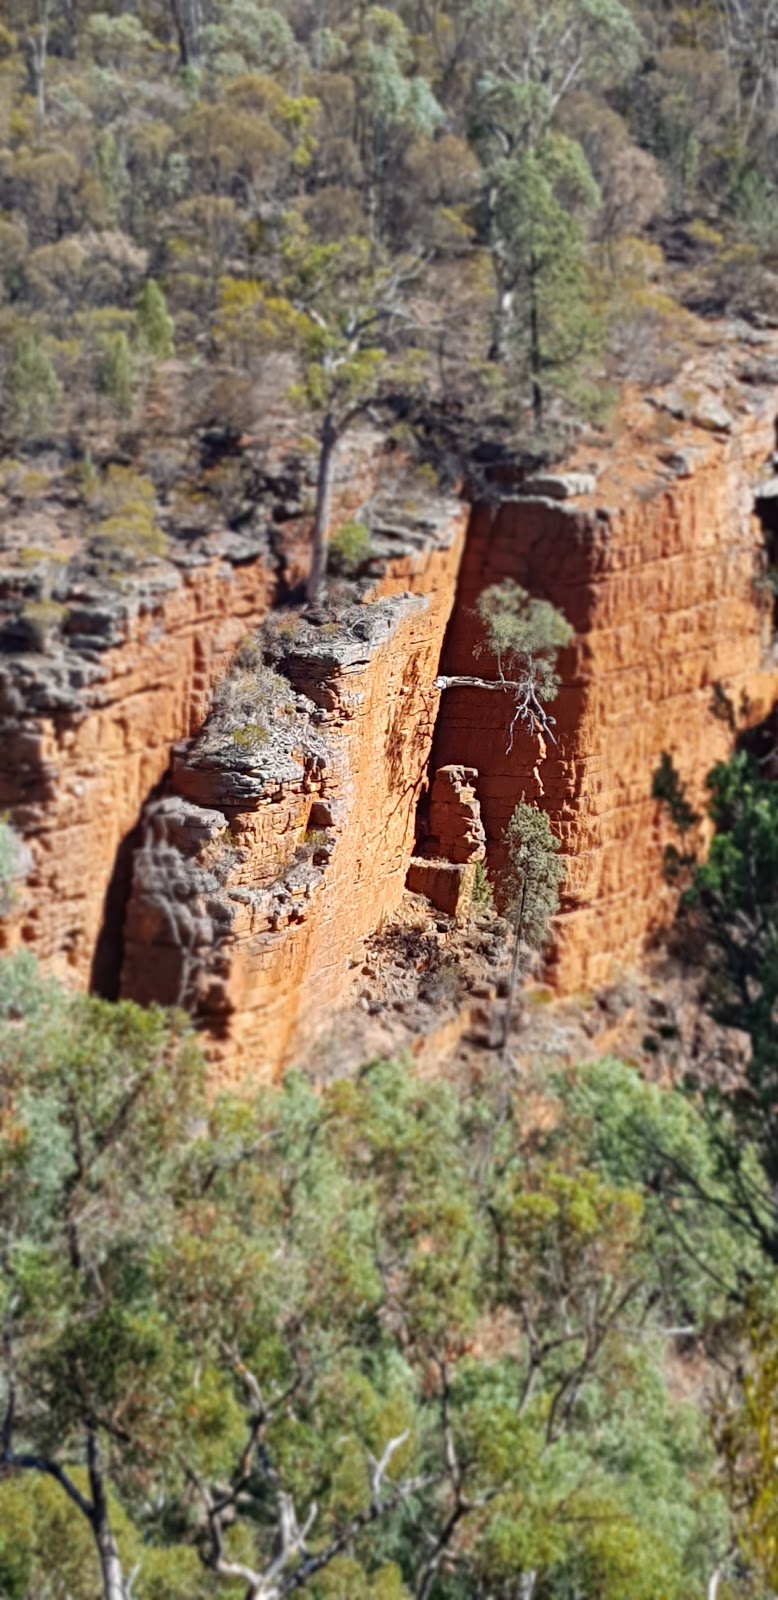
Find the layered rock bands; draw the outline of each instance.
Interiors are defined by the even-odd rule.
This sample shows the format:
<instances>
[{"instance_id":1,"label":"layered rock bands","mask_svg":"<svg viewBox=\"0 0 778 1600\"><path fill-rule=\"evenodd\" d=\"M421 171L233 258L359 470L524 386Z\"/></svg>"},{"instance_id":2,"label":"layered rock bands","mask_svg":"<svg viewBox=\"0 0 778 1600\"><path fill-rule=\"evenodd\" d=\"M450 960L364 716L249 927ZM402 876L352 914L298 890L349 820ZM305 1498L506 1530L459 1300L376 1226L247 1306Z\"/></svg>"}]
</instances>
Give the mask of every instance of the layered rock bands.
<instances>
[{"instance_id":1,"label":"layered rock bands","mask_svg":"<svg viewBox=\"0 0 778 1600\"><path fill-rule=\"evenodd\" d=\"M385 527L380 576L337 613L277 629L268 699L255 725L224 728L208 710L239 639L262 621L275 597L270 557L220 561L165 574L115 625L93 605L77 618L79 647L49 659L17 653L0 674L0 805L29 845L33 868L3 927L5 945L26 944L55 972L85 987L186 1006L203 1026L221 1075L274 1075L344 997L361 942L399 903L412 855L419 883L435 861L459 909L460 883L483 852L479 805L491 873L499 872L504 827L522 794L547 808L567 856L568 874L554 953L556 981L567 990L594 983L636 959L673 912L674 892L662 879L662 853L673 834L652 794L652 776L667 751L699 808L709 767L730 752L739 730L768 716L778 696L773 599L762 579L771 559L775 433L774 368L754 361L738 372L736 352L702 397L682 392L629 402L612 444L582 444L562 472L528 480L497 467L468 520L463 503L442 501L410 542ZM484 586L508 577L560 607L576 630L575 644L561 657L554 744L515 728L511 695L469 685L440 688L435 679L489 676L489 661L480 653L475 603ZM432 774L445 767L432 801L420 806Z\"/></svg>"}]
</instances>

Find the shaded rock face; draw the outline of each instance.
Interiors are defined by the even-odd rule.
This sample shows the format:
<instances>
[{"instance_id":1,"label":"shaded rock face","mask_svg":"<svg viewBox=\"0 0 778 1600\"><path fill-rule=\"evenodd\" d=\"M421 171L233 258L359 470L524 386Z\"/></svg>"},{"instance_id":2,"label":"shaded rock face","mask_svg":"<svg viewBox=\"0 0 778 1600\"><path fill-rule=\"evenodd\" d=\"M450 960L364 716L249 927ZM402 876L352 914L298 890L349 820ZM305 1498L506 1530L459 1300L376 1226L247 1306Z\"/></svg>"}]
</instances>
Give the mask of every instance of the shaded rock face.
<instances>
[{"instance_id":1,"label":"shaded rock face","mask_svg":"<svg viewBox=\"0 0 778 1600\"><path fill-rule=\"evenodd\" d=\"M597 480L596 492L559 504L530 497L475 507L441 666L446 675L484 674L487 657L476 654L479 638L475 601L484 587L508 577L560 607L577 632L576 643L560 657L561 690L553 706L557 744L543 749L522 729L509 749L511 702L494 691L452 687L443 694L433 750L433 768L456 762L475 766L491 870L504 866L502 839L512 811L522 795L546 808L567 857L567 881L554 952L556 983L568 991L604 981L616 966L636 962L652 935L671 920L677 896L662 880L662 850L675 838L650 789L663 751L669 751L695 806L705 811L705 774L734 747L733 718L743 726L762 721L778 696L771 604L756 580L764 562L764 530L754 511L754 494L775 444L775 398L765 393L724 438L693 432L694 469L679 477L671 464L663 474L655 454L639 481L627 455L614 459ZM721 716L724 692L734 717Z\"/></svg>"}]
</instances>

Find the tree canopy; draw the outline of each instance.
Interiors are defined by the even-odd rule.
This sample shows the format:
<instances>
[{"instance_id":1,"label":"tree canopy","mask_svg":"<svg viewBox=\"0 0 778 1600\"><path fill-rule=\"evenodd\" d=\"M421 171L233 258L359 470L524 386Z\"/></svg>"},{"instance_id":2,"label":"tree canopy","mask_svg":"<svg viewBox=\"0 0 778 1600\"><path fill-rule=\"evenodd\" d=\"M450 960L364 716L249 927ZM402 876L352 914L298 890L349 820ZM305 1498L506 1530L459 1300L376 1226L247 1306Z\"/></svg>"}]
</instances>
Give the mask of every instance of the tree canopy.
<instances>
[{"instance_id":1,"label":"tree canopy","mask_svg":"<svg viewBox=\"0 0 778 1600\"><path fill-rule=\"evenodd\" d=\"M66 995L40 980L25 960L4 964L0 1022L4 1462L13 1470L0 1487L0 1586L16 1598L30 1593L59 1523L66 1557L85 1562L72 1593L94 1593L99 1571L109 1600L133 1594L209 1595L238 1580L254 1599L294 1593L441 1597L516 1593L610 1597L701 1592L731 1539L704 1419L670 1394L659 1356L691 1305L715 1317L718 1292L667 1233L616 1109L653 1116L707 1161L705 1123L621 1069L571 1085L425 1081L404 1064L379 1062L318 1092L295 1075L255 1100L218 1099L206 1112L193 1045L174 1018ZM689 1198L689 1229L703 1231L702 1209ZM603 1126L595 1102L611 1107Z\"/></svg>"}]
</instances>

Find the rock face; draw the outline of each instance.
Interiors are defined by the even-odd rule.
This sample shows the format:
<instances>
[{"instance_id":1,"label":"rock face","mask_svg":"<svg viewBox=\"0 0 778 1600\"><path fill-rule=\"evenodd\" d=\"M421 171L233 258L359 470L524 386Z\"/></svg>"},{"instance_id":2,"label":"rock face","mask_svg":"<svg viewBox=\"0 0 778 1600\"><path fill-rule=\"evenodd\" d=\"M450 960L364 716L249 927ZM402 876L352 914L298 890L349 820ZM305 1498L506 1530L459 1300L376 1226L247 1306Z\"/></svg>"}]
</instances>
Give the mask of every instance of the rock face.
<instances>
[{"instance_id":1,"label":"rock face","mask_svg":"<svg viewBox=\"0 0 778 1600\"><path fill-rule=\"evenodd\" d=\"M218 560L184 573L167 572L157 588L118 604L105 618L93 605L79 621L80 630L91 626L90 647L67 641L51 654L0 658L0 716L3 726L0 766L0 808L7 809L32 850L33 867L15 916L3 923L0 937L8 947L23 942L55 973L82 986L92 983L101 992L116 993L124 893L134 833L142 807L169 768L171 744L196 732L205 714L214 684L226 670L239 639L266 614L275 584L271 563L260 556L243 565Z\"/></svg>"},{"instance_id":2,"label":"rock face","mask_svg":"<svg viewBox=\"0 0 778 1600\"><path fill-rule=\"evenodd\" d=\"M412 886L460 916L480 856L499 874L502 832L522 794L547 808L568 860L568 873L555 950L556 982L567 990L603 981L615 965L632 963L675 908L660 865L672 833L650 791L663 752L669 752L699 810L709 767L730 752L738 729L766 718L778 697L773 599L758 579L778 554L773 356L740 372L731 352L709 362L704 384L689 372L676 390L626 405L613 441L582 445L559 470L527 478L501 461L469 520L461 502L440 499L422 509L388 502L373 518L374 576L308 621L280 613L262 714L230 725L211 706L240 639L266 617L292 567L306 558L283 532L219 536L222 542L160 567L130 592L71 594L64 636L39 638L41 610L12 609L0 576L0 803L32 856L27 886L14 886L0 941L32 948L51 971L100 992L186 1005L205 1030L220 1076L275 1075L316 1034L345 994L363 942L399 904L412 855ZM510 741L513 700L498 690L437 684L448 678L489 676L474 605L484 586L508 577L562 608L577 634L562 658L554 744L541 745L518 728Z\"/></svg>"},{"instance_id":3,"label":"rock face","mask_svg":"<svg viewBox=\"0 0 778 1600\"><path fill-rule=\"evenodd\" d=\"M174 794L147 810L142 848L136 852L126 926L122 994L143 1001L184 1004L210 1033L213 1070L221 1077L272 1076L298 1051L343 997L363 939L395 910L402 896L438 707L434 680L460 562L467 513L454 502L442 505L438 536L421 552L397 559L376 587L373 604L349 607L336 624L302 624L277 653L276 670L289 689L267 713L267 739L248 752L209 729L175 757L169 785Z\"/></svg>"},{"instance_id":4,"label":"rock face","mask_svg":"<svg viewBox=\"0 0 778 1600\"><path fill-rule=\"evenodd\" d=\"M424 853L458 864L483 860L486 852L486 837L481 818L476 789L478 769L452 765L437 769L432 783L429 807L429 837Z\"/></svg>"},{"instance_id":5,"label":"rock face","mask_svg":"<svg viewBox=\"0 0 778 1600\"><path fill-rule=\"evenodd\" d=\"M653 933L670 919L676 899L662 879L662 848L674 837L651 794L652 778L664 750L670 753L695 805L704 810L704 776L733 749L733 723L756 724L770 711L778 692L771 602L755 582L764 564L764 531L754 512L755 491L775 444L775 399L766 390L741 408L728 436L692 425L674 430L673 451L694 463L682 477L662 462L669 452L646 444L652 435L646 407L637 407L633 429L610 460L601 463L595 491L555 504L548 498L521 498L475 507L442 662L444 675L484 674L486 658L473 653L479 641L475 602L484 587L508 577L560 607L576 630L577 642L559 659L562 687L554 706L557 743L542 751L524 730L508 750L511 701L496 692L454 686L443 693L432 764L466 763L477 767L490 866L498 872L502 862L501 839L513 808L522 795L546 808L567 856L567 886L555 941L556 982L568 991L604 979L617 964L634 962Z\"/></svg>"},{"instance_id":6,"label":"rock face","mask_svg":"<svg viewBox=\"0 0 778 1600\"><path fill-rule=\"evenodd\" d=\"M476 864L484 859L486 852L486 838L476 791L477 769L451 765L438 768L433 778L429 802L428 835L421 843L421 854L411 859L407 880L408 889L429 899L435 908L461 923L466 921L472 900Z\"/></svg>"}]
</instances>

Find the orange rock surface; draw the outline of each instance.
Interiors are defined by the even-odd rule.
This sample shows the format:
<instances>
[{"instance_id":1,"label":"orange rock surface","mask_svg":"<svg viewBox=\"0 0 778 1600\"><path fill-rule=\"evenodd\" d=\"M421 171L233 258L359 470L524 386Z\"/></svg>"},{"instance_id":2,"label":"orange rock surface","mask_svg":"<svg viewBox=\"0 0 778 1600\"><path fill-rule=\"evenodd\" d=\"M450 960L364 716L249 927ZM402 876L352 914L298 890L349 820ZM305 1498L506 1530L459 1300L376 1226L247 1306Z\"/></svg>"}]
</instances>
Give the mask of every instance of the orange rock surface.
<instances>
[{"instance_id":1,"label":"orange rock surface","mask_svg":"<svg viewBox=\"0 0 778 1600\"><path fill-rule=\"evenodd\" d=\"M262 557L169 571L124 624L121 638L84 657L84 684L70 692L43 658L0 682L4 734L0 768L0 802L33 851L34 869L0 935L7 946L23 942L69 982L117 991L134 847L138 871L127 917L123 993L185 1003L208 1029L221 1076L273 1075L288 1062L344 996L362 942L399 903L418 827L417 807L431 771L453 764L474 769L491 867L499 867L503 829L522 793L547 807L568 859L568 876L555 953L557 981L567 990L599 982L617 965L632 963L673 912L674 894L662 881L662 852L673 833L650 792L662 751L670 752L696 806L703 805L705 773L733 747L734 731L720 713L725 695L744 725L764 719L778 698L772 601L754 581L764 566L765 533L754 513L754 486L773 472L776 403L766 378L737 382L738 350L705 357L708 392L698 406L676 396L628 400L608 442L586 441L565 465L566 485L547 474L533 487L493 476L494 498L474 507L466 539L463 506L438 504L441 529L406 545L388 515L381 554L385 571L372 590L386 629L344 655L291 650L285 668L295 691L322 714L309 720L323 751L286 766L275 783L240 786L241 775L181 744L160 810L148 807L141 851L137 829L144 806L169 771L173 746L195 738L239 638L260 622L273 602L278 574ZM558 743L543 752L524 730L508 750L512 702L493 690L435 687L436 675L484 675L474 607L482 588L507 576L561 607L577 632L560 663L562 687L554 707ZM232 852L213 892L207 884L228 832ZM180 917L169 913L181 889Z\"/></svg>"},{"instance_id":2,"label":"orange rock surface","mask_svg":"<svg viewBox=\"0 0 778 1600\"><path fill-rule=\"evenodd\" d=\"M452 503L438 547L394 562L372 596L384 604L363 614L381 619L381 636L337 661L340 640L327 660L327 634L318 659L292 647L285 668L293 684L324 711L317 729L326 751L318 766L308 761L295 779L272 785L254 799L236 800L234 783L214 766L183 762L173 775L173 790L188 803L218 810L239 853L220 893L219 913L197 951L196 994L177 994L183 968L169 946L179 940L152 865L138 879L130 906L123 992L141 1000L186 1001L211 1032L210 1056L220 1080L276 1075L344 997L362 942L400 903L415 834L417 806L426 776L439 699L434 681L454 592L467 519L465 509ZM190 926L203 926L214 899L193 883ZM311 828L327 849L304 847Z\"/></svg>"},{"instance_id":3,"label":"orange rock surface","mask_svg":"<svg viewBox=\"0 0 778 1600\"><path fill-rule=\"evenodd\" d=\"M275 579L260 561L234 568L220 562L186 573L128 624L125 642L101 656L97 680L86 688L79 709L27 710L5 728L0 761L0 803L30 845L35 864L15 913L0 933L7 947L24 943L55 973L70 982L110 990L117 943L121 939L123 846L137 823L141 807L169 767L171 744L196 732L205 714L213 686L228 666L238 640L266 614Z\"/></svg>"},{"instance_id":4,"label":"orange rock surface","mask_svg":"<svg viewBox=\"0 0 778 1600\"><path fill-rule=\"evenodd\" d=\"M764 564L764 533L754 512L754 485L772 472L776 403L772 393L727 396L733 414L731 430L716 432L689 422L675 425L668 440L665 416L639 400L626 411L617 445L605 456L581 451L573 465L599 473L593 491L558 503L543 495L475 508L442 665L445 675L484 674L487 658L472 653L479 637L474 605L483 587L508 577L560 607L576 630L577 641L560 659L562 686L553 707L558 743L542 755L535 740L520 728L509 751L511 700L492 691L452 686L443 695L432 764L465 763L479 769L477 790L488 839L488 862L498 870L502 859L501 839L513 808L523 795L547 808L567 857L566 892L556 934L556 982L567 991L598 982L637 959L652 935L671 918L676 897L662 879L662 849L674 836L650 790L663 751L669 751L695 805L704 809L706 773L732 750L733 733L714 706L718 683L746 724L756 724L770 712L778 693L771 603L754 581Z\"/></svg>"}]
</instances>

